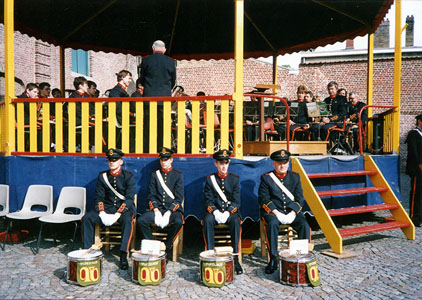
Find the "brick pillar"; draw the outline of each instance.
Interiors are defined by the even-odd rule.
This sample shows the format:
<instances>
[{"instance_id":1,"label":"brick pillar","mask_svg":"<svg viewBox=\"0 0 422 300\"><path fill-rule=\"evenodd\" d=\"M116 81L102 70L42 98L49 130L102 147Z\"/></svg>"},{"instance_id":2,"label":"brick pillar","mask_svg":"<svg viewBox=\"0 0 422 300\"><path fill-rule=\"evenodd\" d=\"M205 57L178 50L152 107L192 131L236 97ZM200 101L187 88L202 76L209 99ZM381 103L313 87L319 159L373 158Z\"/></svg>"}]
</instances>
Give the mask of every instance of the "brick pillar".
<instances>
[{"instance_id":1,"label":"brick pillar","mask_svg":"<svg viewBox=\"0 0 422 300\"><path fill-rule=\"evenodd\" d=\"M383 23L380 24L374 35L374 48L389 48L389 44L390 28L390 23L388 19L385 19Z\"/></svg>"},{"instance_id":2,"label":"brick pillar","mask_svg":"<svg viewBox=\"0 0 422 300\"><path fill-rule=\"evenodd\" d=\"M347 39L346 42L346 49L354 49L354 40L352 39Z\"/></svg>"},{"instance_id":3,"label":"brick pillar","mask_svg":"<svg viewBox=\"0 0 422 300\"><path fill-rule=\"evenodd\" d=\"M50 45L39 40L35 41L35 82L38 83L45 82L49 82L51 78L51 50Z\"/></svg>"},{"instance_id":4,"label":"brick pillar","mask_svg":"<svg viewBox=\"0 0 422 300\"><path fill-rule=\"evenodd\" d=\"M405 47L413 47L414 45L414 16L412 15L406 17L406 24L408 25L406 29L406 38Z\"/></svg>"}]
</instances>

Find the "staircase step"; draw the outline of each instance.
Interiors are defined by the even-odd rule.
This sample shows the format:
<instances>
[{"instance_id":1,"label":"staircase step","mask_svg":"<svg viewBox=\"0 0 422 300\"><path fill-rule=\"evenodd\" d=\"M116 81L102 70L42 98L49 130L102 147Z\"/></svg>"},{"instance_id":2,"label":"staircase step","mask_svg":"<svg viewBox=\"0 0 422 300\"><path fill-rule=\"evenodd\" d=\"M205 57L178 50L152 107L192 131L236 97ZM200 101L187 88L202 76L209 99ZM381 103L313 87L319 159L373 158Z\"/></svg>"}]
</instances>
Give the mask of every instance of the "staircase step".
<instances>
[{"instance_id":1,"label":"staircase step","mask_svg":"<svg viewBox=\"0 0 422 300\"><path fill-rule=\"evenodd\" d=\"M314 173L308 174L308 178L312 179L313 178L326 178L337 177L354 176L373 175L375 175L379 172L375 171L368 171L362 170L360 171L354 171L340 172L320 173Z\"/></svg>"},{"instance_id":2,"label":"staircase step","mask_svg":"<svg viewBox=\"0 0 422 300\"><path fill-rule=\"evenodd\" d=\"M343 195L360 194L374 192L379 192L388 191L388 188L378 187L366 187L364 188L358 188L346 189L336 190L318 191L317 194L321 197L336 196Z\"/></svg>"},{"instance_id":3,"label":"staircase step","mask_svg":"<svg viewBox=\"0 0 422 300\"><path fill-rule=\"evenodd\" d=\"M334 216L350 215L355 214L365 213L384 210L388 210L395 209L399 208L399 205L391 204L387 204L382 204L364 206L352 207L348 208L332 209L328 210L329 215L333 217Z\"/></svg>"},{"instance_id":4,"label":"staircase step","mask_svg":"<svg viewBox=\"0 0 422 300\"><path fill-rule=\"evenodd\" d=\"M370 233L375 232L390 230L399 228L410 227L410 223L400 222L396 221L391 222L383 223L382 223L366 226L357 227L345 229L339 229L339 232L342 237L345 237L358 235Z\"/></svg>"}]
</instances>

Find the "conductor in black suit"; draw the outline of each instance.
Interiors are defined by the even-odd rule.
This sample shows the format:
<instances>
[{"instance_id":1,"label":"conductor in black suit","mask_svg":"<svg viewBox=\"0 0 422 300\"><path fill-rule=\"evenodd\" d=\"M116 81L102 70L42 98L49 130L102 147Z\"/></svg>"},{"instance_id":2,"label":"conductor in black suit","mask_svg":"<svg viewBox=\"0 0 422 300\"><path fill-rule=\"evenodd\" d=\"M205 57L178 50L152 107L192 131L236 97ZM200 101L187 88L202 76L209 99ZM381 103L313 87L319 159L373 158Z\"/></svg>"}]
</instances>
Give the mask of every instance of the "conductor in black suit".
<instances>
[{"instance_id":1,"label":"conductor in black suit","mask_svg":"<svg viewBox=\"0 0 422 300\"><path fill-rule=\"evenodd\" d=\"M156 97L160 96L169 97L171 96L171 91L175 84L176 80L176 70L175 61L165 55L166 50L164 41L158 40L152 44L153 54L143 59L141 65L140 82L143 88L143 97ZM157 137L158 135L157 146L159 150L162 146L163 132L163 102L159 100L157 107Z\"/></svg>"},{"instance_id":2,"label":"conductor in black suit","mask_svg":"<svg viewBox=\"0 0 422 300\"><path fill-rule=\"evenodd\" d=\"M266 222L265 231L269 245L270 261L264 272L271 275L277 268L277 247L279 228L279 224L289 224L297 233L299 239L309 239L310 235L310 229L302 210L305 201L302 189L299 175L294 172L288 171L290 153L285 150L278 150L271 154L274 170L261 176L261 181L258 193L261 209L261 215Z\"/></svg>"}]
</instances>

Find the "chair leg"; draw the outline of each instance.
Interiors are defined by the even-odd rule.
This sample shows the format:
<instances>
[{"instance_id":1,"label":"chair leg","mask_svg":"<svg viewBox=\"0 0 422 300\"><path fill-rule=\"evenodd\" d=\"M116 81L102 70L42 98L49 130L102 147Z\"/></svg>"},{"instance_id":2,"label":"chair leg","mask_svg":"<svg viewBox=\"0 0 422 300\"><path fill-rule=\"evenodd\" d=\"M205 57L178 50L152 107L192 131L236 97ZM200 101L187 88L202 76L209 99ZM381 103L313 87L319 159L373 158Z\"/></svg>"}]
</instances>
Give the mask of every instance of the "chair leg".
<instances>
[{"instance_id":1,"label":"chair leg","mask_svg":"<svg viewBox=\"0 0 422 300\"><path fill-rule=\"evenodd\" d=\"M78 221L76 221L74 222L75 226L74 232L73 234L72 243L71 250L75 249L74 248L74 244L76 236L77 229L78 225Z\"/></svg>"},{"instance_id":2,"label":"chair leg","mask_svg":"<svg viewBox=\"0 0 422 300\"><path fill-rule=\"evenodd\" d=\"M179 238L178 247L177 246L178 250L177 253L180 254L182 254L183 250L183 227L178 237Z\"/></svg>"},{"instance_id":3,"label":"chair leg","mask_svg":"<svg viewBox=\"0 0 422 300\"><path fill-rule=\"evenodd\" d=\"M264 224L262 220L260 222L260 233L261 251L261 257L267 256L266 255L266 241L264 229Z\"/></svg>"},{"instance_id":4,"label":"chair leg","mask_svg":"<svg viewBox=\"0 0 422 300\"><path fill-rule=\"evenodd\" d=\"M2 250L3 252L5 249L5 245L7 240L8 234L10 223L10 219L7 218L7 225L5 234L3 243Z\"/></svg>"},{"instance_id":5,"label":"chair leg","mask_svg":"<svg viewBox=\"0 0 422 300\"><path fill-rule=\"evenodd\" d=\"M38 254L39 253L39 249L42 235L42 229L44 224L45 223L41 222L39 234L38 236L36 248L33 251L34 255Z\"/></svg>"}]
</instances>

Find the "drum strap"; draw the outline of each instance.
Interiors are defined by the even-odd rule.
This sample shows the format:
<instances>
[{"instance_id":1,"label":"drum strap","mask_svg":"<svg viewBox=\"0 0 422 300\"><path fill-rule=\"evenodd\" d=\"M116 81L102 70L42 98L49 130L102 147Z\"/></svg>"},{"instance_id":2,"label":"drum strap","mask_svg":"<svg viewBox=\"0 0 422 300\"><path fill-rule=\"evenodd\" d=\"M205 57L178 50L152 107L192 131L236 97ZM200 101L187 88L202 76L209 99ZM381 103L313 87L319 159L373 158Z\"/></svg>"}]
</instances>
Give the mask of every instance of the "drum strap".
<instances>
[{"instance_id":1,"label":"drum strap","mask_svg":"<svg viewBox=\"0 0 422 300\"><path fill-rule=\"evenodd\" d=\"M211 175L210 178L213 185L215 189L219 195L222 200L227 203L228 201L226 196L221 189L216 180L215 175Z\"/></svg>"},{"instance_id":2,"label":"drum strap","mask_svg":"<svg viewBox=\"0 0 422 300\"><path fill-rule=\"evenodd\" d=\"M269 175L276 184L282 191L283 193L287 195L290 200L294 201L294 196L292 194L284 185L275 175L274 172L271 172Z\"/></svg>"},{"instance_id":3,"label":"drum strap","mask_svg":"<svg viewBox=\"0 0 422 300\"><path fill-rule=\"evenodd\" d=\"M107 172L104 172L103 174L103 178L106 184L116 196L122 200L125 200L126 198L112 187L107 177Z\"/></svg>"},{"instance_id":4,"label":"drum strap","mask_svg":"<svg viewBox=\"0 0 422 300\"><path fill-rule=\"evenodd\" d=\"M160 170L156 170L156 174L161 185L166 193L168 194L170 198L174 200L175 198L175 197L172 192L168 187L164 181L162 176Z\"/></svg>"}]
</instances>

